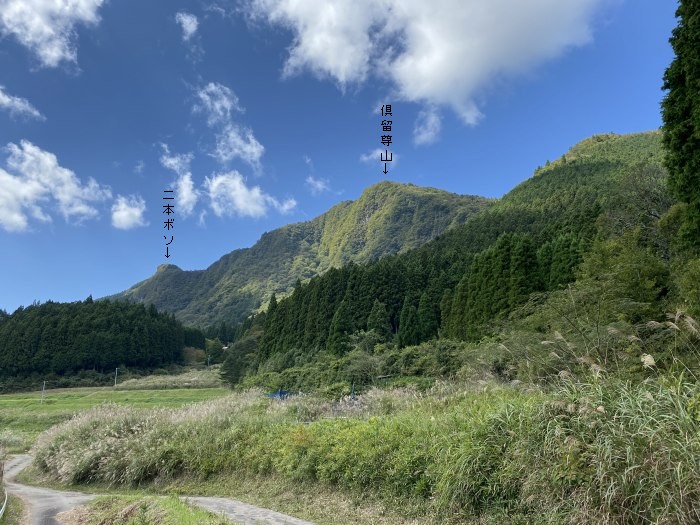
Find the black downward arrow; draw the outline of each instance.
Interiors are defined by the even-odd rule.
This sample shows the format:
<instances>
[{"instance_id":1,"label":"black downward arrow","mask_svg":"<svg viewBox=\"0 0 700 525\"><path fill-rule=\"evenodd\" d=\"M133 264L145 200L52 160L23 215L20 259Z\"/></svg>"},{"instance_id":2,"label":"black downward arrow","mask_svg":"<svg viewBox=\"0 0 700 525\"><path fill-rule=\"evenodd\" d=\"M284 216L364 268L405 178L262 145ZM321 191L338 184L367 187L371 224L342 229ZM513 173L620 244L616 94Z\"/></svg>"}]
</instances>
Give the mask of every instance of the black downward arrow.
<instances>
[{"instance_id":1,"label":"black downward arrow","mask_svg":"<svg viewBox=\"0 0 700 525\"><path fill-rule=\"evenodd\" d=\"M383 173L386 174L388 173L386 161L384 164L384 168Z\"/></svg>"},{"instance_id":2,"label":"black downward arrow","mask_svg":"<svg viewBox=\"0 0 700 525\"><path fill-rule=\"evenodd\" d=\"M170 257L169 252L169 247L166 246L166 252L165 257L168 258Z\"/></svg>"}]
</instances>

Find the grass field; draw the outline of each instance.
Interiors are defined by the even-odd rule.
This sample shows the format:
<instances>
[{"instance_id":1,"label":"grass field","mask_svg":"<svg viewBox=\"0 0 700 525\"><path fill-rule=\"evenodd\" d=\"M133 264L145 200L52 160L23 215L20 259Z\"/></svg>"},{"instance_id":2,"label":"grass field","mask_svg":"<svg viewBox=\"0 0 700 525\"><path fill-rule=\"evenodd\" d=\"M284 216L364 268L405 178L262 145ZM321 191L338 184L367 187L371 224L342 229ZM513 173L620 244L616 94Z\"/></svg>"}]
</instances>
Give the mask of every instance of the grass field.
<instances>
[{"instance_id":1,"label":"grass field","mask_svg":"<svg viewBox=\"0 0 700 525\"><path fill-rule=\"evenodd\" d=\"M24 452L29 449L39 434L54 425L69 419L76 413L107 403L112 403L142 409L158 407L177 407L226 395L229 391L224 388L203 388L197 389L185 388L150 390L115 390L109 386L100 388L82 388L47 390L42 401L42 392L0 395L0 446L4 446L10 453Z\"/></svg>"}]
</instances>

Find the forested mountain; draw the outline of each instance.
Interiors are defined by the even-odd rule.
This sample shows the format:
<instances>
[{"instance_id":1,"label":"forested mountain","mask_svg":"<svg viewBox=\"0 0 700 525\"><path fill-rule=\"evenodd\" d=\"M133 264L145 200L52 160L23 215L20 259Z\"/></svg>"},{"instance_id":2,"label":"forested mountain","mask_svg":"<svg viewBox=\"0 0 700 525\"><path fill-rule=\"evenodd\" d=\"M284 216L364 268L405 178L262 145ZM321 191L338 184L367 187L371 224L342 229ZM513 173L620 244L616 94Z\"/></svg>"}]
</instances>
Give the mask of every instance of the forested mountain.
<instances>
[{"instance_id":1,"label":"forested mountain","mask_svg":"<svg viewBox=\"0 0 700 525\"><path fill-rule=\"evenodd\" d=\"M552 292L573 281L576 269L595 243L630 229L638 230L638 241L662 256L669 250L652 231L673 202L665 188L666 172L662 165L661 133L651 132L622 136L611 134L594 136L578 144L555 162L548 163L496 204L419 249L362 266L352 264L332 270L306 284L298 283L293 295L281 301L272 301L267 312L247 321L247 327L228 359L227 370L234 382L246 373L287 374L290 369L312 363L318 354L340 356L357 347L358 337L370 337L365 346L388 343L400 348L438 337L475 342L492 331L499 321L527 301L532 292ZM656 285L642 282L629 301L646 299L642 295Z\"/></svg>"},{"instance_id":2,"label":"forested mountain","mask_svg":"<svg viewBox=\"0 0 700 525\"><path fill-rule=\"evenodd\" d=\"M297 279L305 280L323 273L332 267L340 267L350 262L365 263L390 254L402 253L418 247L448 230L463 223L472 215L488 207L493 201L484 198L452 194L441 190L385 181L368 188L358 200L342 202L311 221L288 225L263 235L257 243L250 248L236 250L224 256L204 271L184 271L173 265L161 265L152 277L113 297L155 305L158 309L174 313L178 319L189 324L205 326L221 321L235 323L242 320L270 298L271 294L290 292Z\"/></svg>"},{"instance_id":3,"label":"forested mountain","mask_svg":"<svg viewBox=\"0 0 700 525\"><path fill-rule=\"evenodd\" d=\"M10 315L0 312L0 390L8 380L14 384L21 383L23 378L38 374L43 380L49 374L63 375L87 370L112 373L115 367L132 367L150 369L183 362L182 350L186 346L204 347L204 337L198 330L186 328L170 314L157 313L156 308L122 302L96 301L89 298L84 302L66 303L49 302L20 308Z\"/></svg>"}]
</instances>

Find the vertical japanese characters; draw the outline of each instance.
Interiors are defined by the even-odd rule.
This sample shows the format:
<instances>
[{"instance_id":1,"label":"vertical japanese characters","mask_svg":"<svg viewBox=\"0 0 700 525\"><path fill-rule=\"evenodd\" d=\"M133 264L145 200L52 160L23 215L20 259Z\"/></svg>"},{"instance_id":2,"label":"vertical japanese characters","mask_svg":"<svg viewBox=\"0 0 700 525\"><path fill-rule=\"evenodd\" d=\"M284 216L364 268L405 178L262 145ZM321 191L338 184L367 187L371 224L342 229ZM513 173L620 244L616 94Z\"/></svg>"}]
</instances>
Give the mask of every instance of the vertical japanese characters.
<instances>
[{"instance_id":1,"label":"vertical japanese characters","mask_svg":"<svg viewBox=\"0 0 700 525\"><path fill-rule=\"evenodd\" d=\"M382 131L381 140L381 144L386 147L385 152L380 153L380 161L384 166L382 173L387 174L389 170L387 169L388 163L393 161L393 154L387 149L392 143L392 128L393 120L383 119L382 118L381 125ZM386 104L381 106L381 114L383 118L389 116L393 119L392 108L391 104Z\"/></svg>"},{"instance_id":2,"label":"vertical japanese characters","mask_svg":"<svg viewBox=\"0 0 700 525\"><path fill-rule=\"evenodd\" d=\"M166 202L163 206L163 212L166 216L164 223L164 227L170 235L164 235L165 245L165 257L168 258L171 256L169 249L174 240L174 235L169 233L174 229L174 217L175 211L174 204L169 201L174 201L174 197L171 195L175 192L172 190L164 190L165 195L162 200Z\"/></svg>"}]
</instances>

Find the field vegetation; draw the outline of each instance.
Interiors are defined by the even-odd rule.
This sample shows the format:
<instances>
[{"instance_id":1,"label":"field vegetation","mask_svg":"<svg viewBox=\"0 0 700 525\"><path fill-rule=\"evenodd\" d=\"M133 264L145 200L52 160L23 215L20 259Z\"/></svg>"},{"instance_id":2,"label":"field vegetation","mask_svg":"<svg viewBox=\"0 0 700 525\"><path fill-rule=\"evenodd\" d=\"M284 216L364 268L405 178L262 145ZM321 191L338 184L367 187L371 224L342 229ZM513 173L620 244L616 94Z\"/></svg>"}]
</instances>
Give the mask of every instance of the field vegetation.
<instances>
[{"instance_id":1,"label":"field vegetation","mask_svg":"<svg viewBox=\"0 0 700 525\"><path fill-rule=\"evenodd\" d=\"M283 401L269 399L254 390L187 407L144 411L117 405L97 407L51 429L40 438L34 450L38 468L61 482L140 486L153 482L162 484L186 475L203 481L218 475L278 476L297 483L315 483L362 496L369 493L393 508L416 508L417 499L428 517L446 523L502 523L507 515L509 523L691 523L698 514L700 424L697 412L700 390L695 383L653 377L635 384L591 378L587 383L563 381L546 393L537 389L489 384L477 387L440 383L424 394L409 388L388 391L372 390L359 397L334 403L313 397L298 397Z\"/></svg>"},{"instance_id":2,"label":"field vegetation","mask_svg":"<svg viewBox=\"0 0 700 525\"><path fill-rule=\"evenodd\" d=\"M189 505L175 497L165 498L130 496L108 496L99 498L82 507L62 514L60 518L71 525L234 525L228 519Z\"/></svg>"},{"instance_id":3,"label":"field vegetation","mask_svg":"<svg viewBox=\"0 0 700 525\"><path fill-rule=\"evenodd\" d=\"M0 395L0 446L4 446L12 453L22 452L29 449L39 434L56 424L68 420L76 414L87 409L107 403L117 406L130 406L137 410L158 407L176 407L225 395L228 390L221 388L184 389L158 390L115 390L109 386L104 388L87 388L47 390L42 398L42 392L21 393Z\"/></svg>"}]
</instances>

